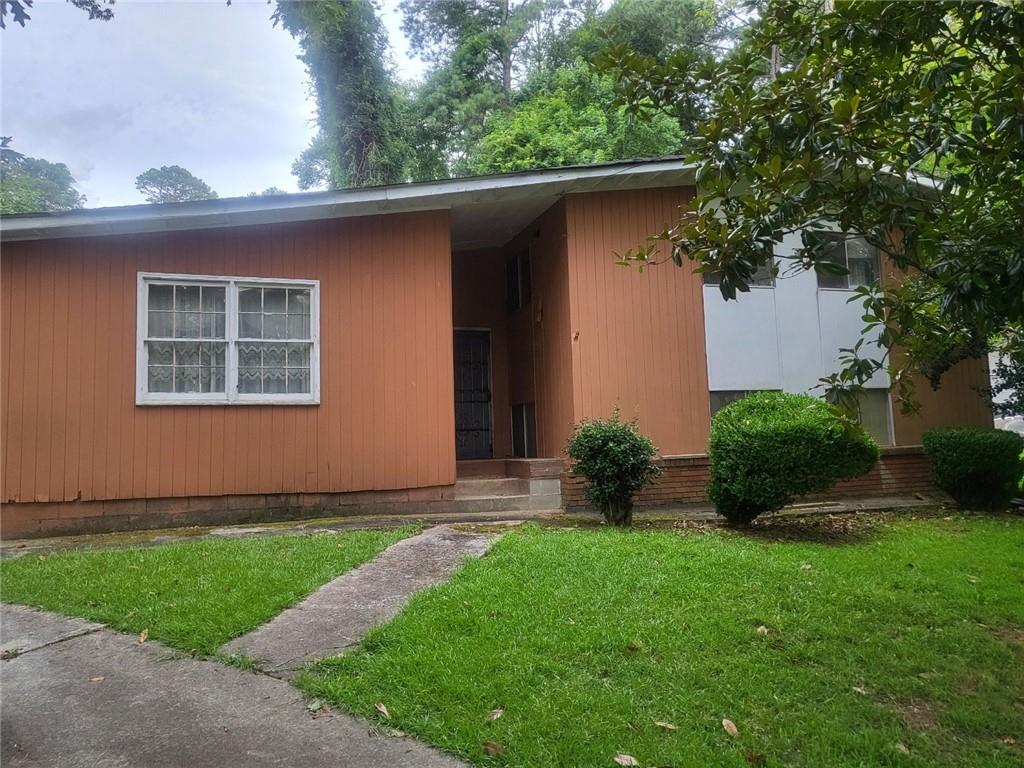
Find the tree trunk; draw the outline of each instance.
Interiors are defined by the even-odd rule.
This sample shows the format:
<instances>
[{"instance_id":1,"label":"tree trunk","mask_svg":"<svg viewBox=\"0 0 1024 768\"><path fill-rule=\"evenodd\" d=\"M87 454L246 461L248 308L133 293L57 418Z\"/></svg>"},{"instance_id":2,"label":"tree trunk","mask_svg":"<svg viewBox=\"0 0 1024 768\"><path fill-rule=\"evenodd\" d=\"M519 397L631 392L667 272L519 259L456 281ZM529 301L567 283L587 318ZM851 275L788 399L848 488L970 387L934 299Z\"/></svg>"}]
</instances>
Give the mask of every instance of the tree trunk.
<instances>
[{"instance_id":1,"label":"tree trunk","mask_svg":"<svg viewBox=\"0 0 1024 768\"><path fill-rule=\"evenodd\" d=\"M608 524L620 527L628 527L632 525L633 515L633 504L631 500L608 503L602 511L604 518Z\"/></svg>"}]
</instances>

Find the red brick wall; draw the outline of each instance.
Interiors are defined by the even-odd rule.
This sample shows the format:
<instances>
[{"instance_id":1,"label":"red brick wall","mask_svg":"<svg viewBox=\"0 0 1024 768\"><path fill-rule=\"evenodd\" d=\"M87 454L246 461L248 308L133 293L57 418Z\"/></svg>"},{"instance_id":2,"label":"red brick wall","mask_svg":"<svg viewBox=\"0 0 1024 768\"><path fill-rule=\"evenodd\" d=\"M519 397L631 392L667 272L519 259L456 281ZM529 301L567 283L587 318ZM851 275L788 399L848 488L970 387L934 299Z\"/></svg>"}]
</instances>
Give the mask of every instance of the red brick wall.
<instances>
[{"instance_id":1,"label":"red brick wall","mask_svg":"<svg viewBox=\"0 0 1024 768\"><path fill-rule=\"evenodd\" d=\"M884 448L882 458L872 471L861 477L839 483L826 494L820 494L811 498L842 497L850 498L874 496L909 496L919 493L934 493L929 462L918 447ZM708 478L708 458L704 455L665 457L658 462L663 471L656 482L639 493L636 502L638 508L703 503L708 502L705 490ZM562 500L566 509L586 509L589 505L585 498L583 480L566 471L562 479Z\"/></svg>"}]
</instances>

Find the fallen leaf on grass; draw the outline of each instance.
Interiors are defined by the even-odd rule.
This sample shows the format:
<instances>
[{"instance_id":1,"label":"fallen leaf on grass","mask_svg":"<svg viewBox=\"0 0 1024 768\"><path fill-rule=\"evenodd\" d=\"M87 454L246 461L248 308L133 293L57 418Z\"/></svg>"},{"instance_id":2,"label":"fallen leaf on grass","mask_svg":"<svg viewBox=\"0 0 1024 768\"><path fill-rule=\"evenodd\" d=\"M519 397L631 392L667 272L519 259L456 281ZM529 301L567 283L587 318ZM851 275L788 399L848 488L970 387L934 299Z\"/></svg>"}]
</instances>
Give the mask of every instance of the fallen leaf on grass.
<instances>
[{"instance_id":1,"label":"fallen leaf on grass","mask_svg":"<svg viewBox=\"0 0 1024 768\"><path fill-rule=\"evenodd\" d=\"M386 719L390 719L390 715L387 706L381 702L379 702L374 704L375 710L379 713Z\"/></svg>"},{"instance_id":2,"label":"fallen leaf on grass","mask_svg":"<svg viewBox=\"0 0 1024 768\"><path fill-rule=\"evenodd\" d=\"M748 751L744 753L744 758L748 764L757 767L763 766L767 763L766 757L764 754Z\"/></svg>"},{"instance_id":3,"label":"fallen leaf on grass","mask_svg":"<svg viewBox=\"0 0 1024 768\"><path fill-rule=\"evenodd\" d=\"M505 752L505 747L496 741L489 740L482 742L482 748L487 755L494 756L502 756Z\"/></svg>"},{"instance_id":4,"label":"fallen leaf on grass","mask_svg":"<svg viewBox=\"0 0 1024 768\"><path fill-rule=\"evenodd\" d=\"M489 719L493 721L498 719L502 717L505 711L501 708L494 708L489 713Z\"/></svg>"},{"instance_id":5,"label":"fallen leaf on grass","mask_svg":"<svg viewBox=\"0 0 1024 768\"><path fill-rule=\"evenodd\" d=\"M37 555L37 560L42 561L46 559L47 558L43 555Z\"/></svg>"},{"instance_id":6,"label":"fallen leaf on grass","mask_svg":"<svg viewBox=\"0 0 1024 768\"><path fill-rule=\"evenodd\" d=\"M897 742L895 746L898 751L905 754L910 754L910 750L906 745L901 742Z\"/></svg>"},{"instance_id":7,"label":"fallen leaf on grass","mask_svg":"<svg viewBox=\"0 0 1024 768\"><path fill-rule=\"evenodd\" d=\"M811 564L807 563L803 563L800 567L801 570L808 571L813 570L813 566Z\"/></svg>"},{"instance_id":8,"label":"fallen leaf on grass","mask_svg":"<svg viewBox=\"0 0 1024 768\"><path fill-rule=\"evenodd\" d=\"M96 676L88 679L89 684L90 683L100 683L104 681L105 680L105 676Z\"/></svg>"},{"instance_id":9,"label":"fallen leaf on grass","mask_svg":"<svg viewBox=\"0 0 1024 768\"><path fill-rule=\"evenodd\" d=\"M138 644L142 644L146 642L149 636L149 629L143 629L140 633L138 637Z\"/></svg>"},{"instance_id":10,"label":"fallen leaf on grass","mask_svg":"<svg viewBox=\"0 0 1024 768\"><path fill-rule=\"evenodd\" d=\"M726 733L733 737L738 737L738 730L735 724L731 720L727 719L722 719L722 726Z\"/></svg>"},{"instance_id":11,"label":"fallen leaf on grass","mask_svg":"<svg viewBox=\"0 0 1024 768\"><path fill-rule=\"evenodd\" d=\"M859 686L855 686L851 688L855 692L862 695L868 695L868 691L863 687Z\"/></svg>"},{"instance_id":12,"label":"fallen leaf on grass","mask_svg":"<svg viewBox=\"0 0 1024 768\"><path fill-rule=\"evenodd\" d=\"M639 650L639 646L635 643L630 643L626 646L626 650L631 652L635 652Z\"/></svg>"},{"instance_id":13,"label":"fallen leaf on grass","mask_svg":"<svg viewBox=\"0 0 1024 768\"><path fill-rule=\"evenodd\" d=\"M627 768L635 768L641 765L635 757L622 753L614 755L613 761L618 765Z\"/></svg>"},{"instance_id":14,"label":"fallen leaf on grass","mask_svg":"<svg viewBox=\"0 0 1024 768\"><path fill-rule=\"evenodd\" d=\"M769 629L764 625L759 625L756 629L757 632L762 635L766 635L769 634Z\"/></svg>"},{"instance_id":15,"label":"fallen leaf on grass","mask_svg":"<svg viewBox=\"0 0 1024 768\"><path fill-rule=\"evenodd\" d=\"M660 728L671 731L675 731L678 730L677 726L671 723L663 721L655 721L655 725Z\"/></svg>"},{"instance_id":16,"label":"fallen leaf on grass","mask_svg":"<svg viewBox=\"0 0 1024 768\"><path fill-rule=\"evenodd\" d=\"M978 577L970 575L968 575L967 577L966 575L966 580L970 583L975 584L979 581Z\"/></svg>"}]
</instances>

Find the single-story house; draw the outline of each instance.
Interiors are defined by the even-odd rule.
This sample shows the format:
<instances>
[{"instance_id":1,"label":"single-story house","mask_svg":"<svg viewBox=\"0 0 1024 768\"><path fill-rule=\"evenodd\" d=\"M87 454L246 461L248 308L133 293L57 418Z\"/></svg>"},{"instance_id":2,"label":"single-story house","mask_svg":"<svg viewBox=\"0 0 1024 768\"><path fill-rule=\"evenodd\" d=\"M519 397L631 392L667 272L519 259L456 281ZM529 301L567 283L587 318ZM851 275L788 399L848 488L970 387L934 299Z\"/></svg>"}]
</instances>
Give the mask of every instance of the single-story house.
<instances>
[{"instance_id":1,"label":"single-story house","mask_svg":"<svg viewBox=\"0 0 1024 768\"><path fill-rule=\"evenodd\" d=\"M808 272L774 281L767 275L737 302L723 302L713 281L667 265L639 272L617 266L615 256L675 220L694 191L694 169L674 160L617 163L375 188L8 216L2 220L2 534L15 536L349 513L574 507L583 504L578 479L564 475L563 446L580 419L609 415L616 405L654 439L667 470L641 503L701 501L707 467L704 455L712 413L745 392L767 389L806 391L835 368L839 350L860 336L860 307L846 302L854 288L886 268L872 248L856 242L836 250L851 274L825 279ZM848 487L851 492L913 492L927 486L927 465L916 447L925 428L944 423L993 424L990 408L974 389L988 379L984 360L958 364L937 393L921 386L923 409L916 417L899 413L880 374L863 402L865 426L887 447L881 467Z\"/></svg>"}]
</instances>

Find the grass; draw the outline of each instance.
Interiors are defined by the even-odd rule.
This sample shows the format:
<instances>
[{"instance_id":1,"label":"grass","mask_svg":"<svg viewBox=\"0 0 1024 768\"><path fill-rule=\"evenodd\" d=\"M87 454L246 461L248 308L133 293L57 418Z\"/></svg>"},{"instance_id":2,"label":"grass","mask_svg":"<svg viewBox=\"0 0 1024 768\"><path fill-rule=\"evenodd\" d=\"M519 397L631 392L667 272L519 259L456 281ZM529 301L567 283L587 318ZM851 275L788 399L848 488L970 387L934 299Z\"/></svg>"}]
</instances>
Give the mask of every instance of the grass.
<instances>
[{"instance_id":1,"label":"grass","mask_svg":"<svg viewBox=\"0 0 1024 768\"><path fill-rule=\"evenodd\" d=\"M389 545L415 532L413 527L399 529L356 531L298 536L288 535L230 540L211 539L153 547L98 551L80 551L38 556L33 554L0 563L0 599L87 618L133 634L148 630L148 637L182 650L213 655L221 644L258 626L336 576L372 558Z\"/></svg>"},{"instance_id":2,"label":"grass","mask_svg":"<svg viewBox=\"0 0 1024 768\"><path fill-rule=\"evenodd\" d=\"M933 519L890 521L872 534L837 543L773 540L723 531L702 532L526 529L508 534L480 561L471 562L447 584L421 594L392 622L371 632L358 653L323 662L296 682L309 694L381 721L374 704L383 703L391 715L386 722L484 766L613 766L616 754L632 755L642 766L1020 766L1024 751L1024 520L1008 518ZM738 737L722 730L725 717L736 723Z\"/></svg>"}]
</instances>

